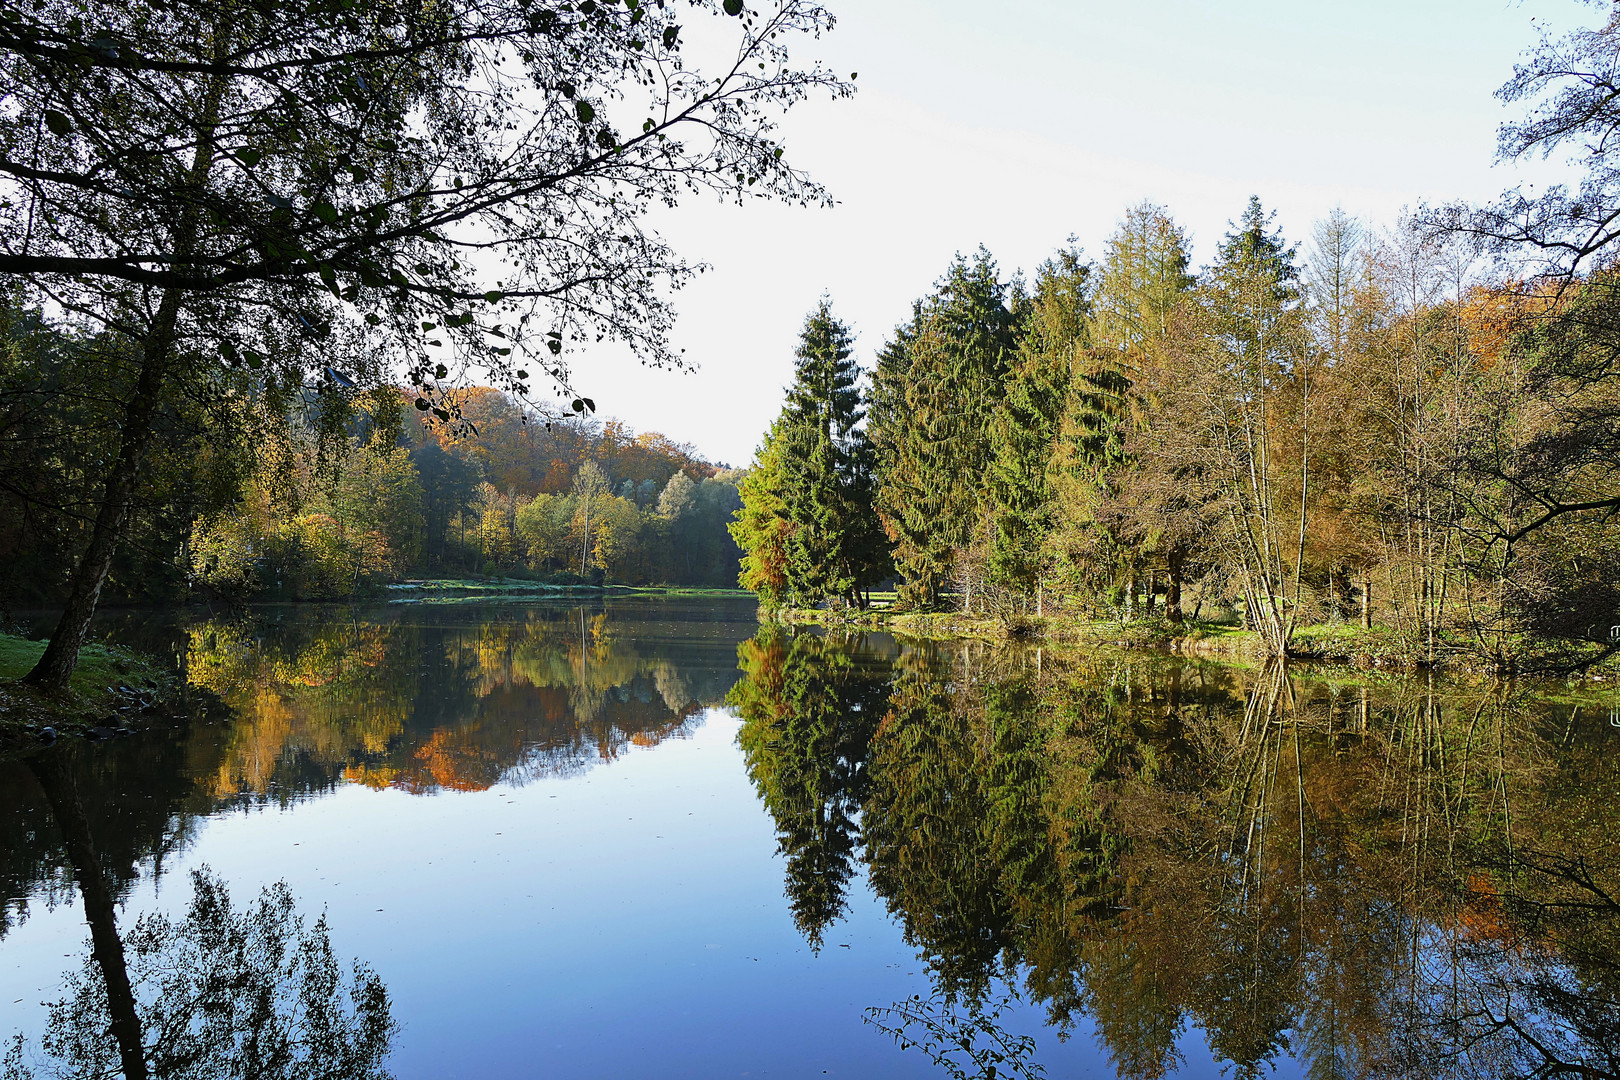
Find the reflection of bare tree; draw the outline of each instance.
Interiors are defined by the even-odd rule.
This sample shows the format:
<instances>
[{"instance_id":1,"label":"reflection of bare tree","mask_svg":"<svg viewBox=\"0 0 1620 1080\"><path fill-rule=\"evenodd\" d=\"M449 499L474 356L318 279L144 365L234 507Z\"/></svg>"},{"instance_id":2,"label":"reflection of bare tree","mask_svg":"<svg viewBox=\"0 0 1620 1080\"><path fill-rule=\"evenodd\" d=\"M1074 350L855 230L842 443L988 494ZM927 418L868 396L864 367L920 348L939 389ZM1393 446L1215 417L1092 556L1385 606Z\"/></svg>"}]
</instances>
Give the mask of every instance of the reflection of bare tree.
<instances>
[{"instance_id":1,"label":"reflection of bare tree","mask_svg":"<svg viewBox=\"0 0 1620 1080\"><path fill-rule=\"evenodd\" d=\"M29 764L62 833L91 932L93 962L101 974L100 991L107 1019L104 1029L111 1034L126 1080L146 1080L147 1074L140 1023L126 965L123 944L116 927L114 902L73 777L58 754Z\"/></svg>"},{"instance_id":2,"label":"reflection of bare tree","mask_svg":"<svg viewBox=\"0 0 1620 1080\"><path fill-rule=\"evenodd\" d=\"M1001 1076L1030 1080L1038 1080L1046 1075L1044 1068L1032 1060L1036 1048L1033 1038L1008 1032L999 1021L1009 1006L1006 1002L977 1002L964 1007L945 997L937 995L927 999L917 995L888 1007L867 1008L862 1020L893 1038L902 1049L917 1049L954 1080L993 1080Z\"/></svg>"},{"instance_id":3,"label":"reflection of bare tree","mask_svg":"<svg viewBox=\"0 0 1620 1080\"><path fill-rule=\"evenodd\" d=\"M332 949L324 917L307 929L284 883L266 889L254 906L237 914L223 883L204 870L193 873L194 896L185 917L143 916L126 936L117 929L113 899L73 775L54 756L35 763L32 770L60 826L91 932L91 952L83 966L65 977L64 996L50 1007L48 1026L36 1048L18 1033L0 1067L3 1080L122 1078L126 1080L246 1080L250 1078L387 1080L383 1065L394 1031L386 989L369 968L357 963L346 981Z\"/></svg>"}]
</instances>

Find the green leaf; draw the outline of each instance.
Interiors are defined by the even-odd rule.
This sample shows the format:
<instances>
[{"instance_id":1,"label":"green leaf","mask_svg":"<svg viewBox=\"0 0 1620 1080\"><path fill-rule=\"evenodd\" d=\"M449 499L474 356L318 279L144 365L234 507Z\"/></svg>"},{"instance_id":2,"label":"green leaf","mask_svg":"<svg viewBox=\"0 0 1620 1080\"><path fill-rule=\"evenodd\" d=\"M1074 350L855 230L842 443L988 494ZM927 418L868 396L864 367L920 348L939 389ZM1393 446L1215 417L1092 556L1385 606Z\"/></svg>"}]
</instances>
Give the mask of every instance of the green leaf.
<instances>
[{"instance_id":1,"label":"green leaf","mask_svg":"<svg viewBox=\"0 0 1620 1080\"><path fill-rule=\"evenodd\" d=\"M489 291L484 294L485 301L492 304L500 302L505 295L499 291Z\"/></svg>"},{"instance_id":2,"label":"green leaf","mask_svg":"<svg viewBox=\"0 0 1620 1080\"><path fill-rule=\"evenodd\" d=\"M583 413L584 409L584 402L580 399L574 399L572 402L572 411L576 413Z\"/></svg>"},{"instance_id":3,"label":"green leaf","mask_svg":"<svg viewBox=\"0 0 1620 1080\"><path fill-rule=\"evenodd\" d=\"M435 377L442 380L447 377L448 371L447 366L441 363L435 366Z\"/></svg>"},{"instance_id":4,"label":"green leaf","mask_svg":"<svg viewBox=\"0 0 1620 1080\"><path fill-rule=\"evenodd\" d=\"M262 156L260 152L250 147L243 147L236 150L236 157L245 167L252 168L258 164Z\"/></svg>"},{"instance_id":5,"label":"green leaf","mask_svg":"<svg viewBox=\"0 0 1620 1080\"><path fill-rule=\"evenodd\" d=\"M724 0L723 7L726 14L732 16L739 16L744 10L743 0Z\"/></svg>"},{"instance_id":6,"label":"green leaf","mask_svg":"<svg viewBox=\"0 0 1620 1080\"><path fill-rule=\"evenodd\" d=\"M262 367L263 363L263 357L255 351L249 350L244 351L244 359L249 367L255 369Z\"/></svg>"},{"instance_id":7,"label":"green leaf","mask_svg":"<svg viewBox=\"0 0 1620 1080\"><path fill-rule=\"evenodd\" d=\"M575 109L577 117L582 124L591 122L595 116L595 110L588 102L581 100L575 102Z\"/></svg>"},{"instance_id":8,"label":"green leaf","mask_svg":"<svg viewBox=\"0 0 1620 1080\"><path fill-rule=\"evenodd\" d=\"M381 321L380 317L373 313L367 313L365 316L365 321L368 325L375 326L379 325Z\"/></svg>"},{"instance_id":9,"label":"green leaf","mask_svg":"<svg viewBox=\"0 0 1620 1080\"><path fill-rule=\"evenodd\" d=\"M673 49L676 45L678 41L680 26L675 24L671 24L664 29L662 33L662 40L663 44L666 49Z\"/></svg>"},{"instance_id":10,"label":"green leaf","mask_svg":"<svg viewBox=\"0 0 1620 1080\"><path fill-rule=\"evenodd\" d=\"M593 399L587 397L582 399L587 409L594 413L596 409Z\"/></svg>"},{"instance_id":11,"label":"green leaf","mask_svg":"<svg viewBox=\"0 0 1620 1080\"><path fill-rule=\"evenodd\" d=\"M46 109L43 115L44 122L49 130L57 136L65 136L70 135L73 129L71 121L64 113L53 109Z\"/></svg>"},{"instance_id":12,"label":"green leaf","mask_svg":"<svg viewBox=\"0 0 1620 1080\"><path fill-rule=\"evenodd\" d=\"M549 340L546 344L553 355L559 355L562 350L562 345L560 341L554 340Z\"/></svg>"},{"instance_id":13,"label":"green leaf","mask_svg":"<svg viewBox=\"0 0 1620 1080\"><path fill-rule=\"evenodd\" d=\"M425 399L420 397L415 400L414 405L417 410L426 412L430 407L430 403Z\"/></svg>"}]
</instances>

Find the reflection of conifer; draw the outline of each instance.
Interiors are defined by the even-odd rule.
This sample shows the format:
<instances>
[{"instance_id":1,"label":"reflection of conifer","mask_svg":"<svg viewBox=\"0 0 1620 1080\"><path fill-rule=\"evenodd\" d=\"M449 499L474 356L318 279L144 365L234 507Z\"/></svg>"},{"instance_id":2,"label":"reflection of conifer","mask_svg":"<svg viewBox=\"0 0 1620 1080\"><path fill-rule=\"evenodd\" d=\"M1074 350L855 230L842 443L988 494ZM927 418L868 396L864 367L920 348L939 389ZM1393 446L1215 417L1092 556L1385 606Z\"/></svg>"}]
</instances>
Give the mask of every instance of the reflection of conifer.
<instances>
[{"instance_id":1,"label":"reflection of conifer","mask_svg":"<svg viewBox=\"0 0 1620 1080\"><path fill-rule=\"evenodd\" d=\"M887 694L887 670L857 660L854 645L806 632L789 637L778 629L767 629L739 648L739 665L745 674L727 699L745 721L739 736L752 778L778 829L778 851L786 858L786 890L796 923L814 949L820 948L825 928L844 914L858 829L854 818L865 793L865 767L869 740Z\"/></svg>"},{"instance_id":2,"label":"reflection of conifer","mask_svg":"<svg viewBox=\"0 0 1620 1080\"><path fill-rule=\"evenodd\" d=\"M889 711L873 742L871 790L861 815L873 885L903 923L908 941L926 953L945 991L979 997L998 970L998 960L1012 945L1007 905L998 887L999 872L983 826L989 816L982 747L964 700L945 679L925 672L907 672L897 680Z\"/></svg>"}]
</instances>

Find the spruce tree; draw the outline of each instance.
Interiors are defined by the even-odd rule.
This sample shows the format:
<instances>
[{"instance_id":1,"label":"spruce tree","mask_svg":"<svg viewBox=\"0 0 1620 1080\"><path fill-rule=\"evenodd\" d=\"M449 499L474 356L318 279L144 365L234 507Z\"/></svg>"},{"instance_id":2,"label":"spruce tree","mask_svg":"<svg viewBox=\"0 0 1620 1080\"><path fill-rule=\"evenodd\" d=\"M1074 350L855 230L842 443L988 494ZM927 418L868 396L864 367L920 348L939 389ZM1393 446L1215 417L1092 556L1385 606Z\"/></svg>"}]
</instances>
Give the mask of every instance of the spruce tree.
<instances>
[{"instance_id":1,"label":"spruce tree","mask_svg":"<svg viewBox=\"0 0 1620 1080\"><path fill-rule=\"evenodd\" d=\"M1010 288L999 279L993 258L982 247L971 261L958 255L932 297L917 306L911 326L901 329L879 359L876 394L883 407L872 432L881 456L878 503L886 529L896 542L895 561L902 576L901 599L910 606L935 607L954 567L979 526L985 507L992 417L1016 348L1015 318L1009 307Z\"/></svg>"},{"instance_id":2,"label":"spruce tree","mask_svg":"<svg viewBox=\"0 0 1620 1080\"><path fill-rule=\"evenodd\" d=\"M852 334L834 315L825 297L806 320L795 362L795 378L780 420L783 511L791 525L785 540L787 592L793 603L814 604L830 598L843 598L856 603L881 567L883 551L873 507L872 453L860 424L864 416L858 383L860 370L852 358Z\"/></svg>"},{"instance_id":3,"label":"spruce tree","mask_svg":"<svg viewBox=\"0 0 1620 1080\"><path fill-rule=\"evenodd\" d=\"M994 455L988 477L994 517L988 570L991 583L1025 595L1036 594L1038 609L1044 569L1044 548L1055 517L1054 492L1048 475L1075 359L1088 345L1092 269L1073 248L1041 266L1020 340L1014 369L1008 377L992 430Z\"/></svg>"},{"instance_id":4,"label":"spruce tree","mask_svg":"<svg viewBox=\"0 0 1620 1080\"><path fill-rule=\"evenodd\" d=\"M1308 473L1295 482L1277 445L1284 423L1279 405L1290 393L1306 348L1296 246L1286 243L1257 198L1252 196L1236 229L1225 238L1205 287L1214 378L1212 383L1223 404L1215 447L1222 466L1245 598L1254 624L1271 655L1285 655L1298 613ZM1296 489L1300 494L1298 529L1280 505ZM1290 564L1293 570L1292 599L1287 596Z\"/></svg>"}]
</instances>

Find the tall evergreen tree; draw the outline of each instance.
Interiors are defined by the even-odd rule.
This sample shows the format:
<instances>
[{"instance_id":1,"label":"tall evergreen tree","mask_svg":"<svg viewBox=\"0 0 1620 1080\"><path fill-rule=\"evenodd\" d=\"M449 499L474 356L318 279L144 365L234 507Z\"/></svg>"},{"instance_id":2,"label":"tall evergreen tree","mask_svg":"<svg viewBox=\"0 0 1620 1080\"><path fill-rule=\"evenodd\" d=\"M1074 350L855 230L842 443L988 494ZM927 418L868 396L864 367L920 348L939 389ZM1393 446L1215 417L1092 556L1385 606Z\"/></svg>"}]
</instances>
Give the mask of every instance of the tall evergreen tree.
<instances>
[{"instance_id":1,"label":"tall evergreen tree","mask_svg":"<svg viewBox=\"0 0 1620 1080\"><path fill-rule=\"evenodd\" d=\"M1075 249L1069 249L1043 265L1038 273L1015 360L992 429L994 457L990 466L989 485L994 517L988 568L991 583L1026 595L1035 594L1039 610L1044 575L1046 542L1054 521L1054 492L1048 475L1073 369L1089 342L1092 268Z\"/></svg>"},{"instance_id":2,"label":"tall evergreen tree","mask_svg":"<svg viewBox=\"0 0 1620 1080\"><path fill-rule=\"evenodd\" d=\"M1308 457L1299 460L1296 474L1283 438L1290 423L1285 411L1298 398L1306 341L1295 247L1285 242L1256 197L1252 197L1242 217L1225 239L1199 293L1199 339L1186 355L1186 428L1199 436L1186 450L1209 470L1223 505L1228 527L1229 561L1238 573L1250 618L1271 655L1284 655L1297 619L1308 499ZM1308 415L1300 409L1298 446L1308 447ZM1287 501L1297 497L1297 513L1291 513Z\"/></svg>"},{"instance_id":3,"label":"tall evergreen tree","mask_svg":"<svg viewBox=\"0 0 1620 1080\"><path fill-rule=\"evenodd\" d=\"M986 473L991 454L991 423L1016 346L1015 318L1009 304L1011 293L988 252L981 247L971 261L958 255L932 297L917 306L911 326L900 329L880 358L876 377L873 434L880 456L878 507L888 533L896 541L895 560L902 577L901 598L907 605L933 607L981 522L986 503Z\"/></svg>"},{"instance_id":4,"label":"tall evergreen tree","mask_svg":"<svg viewBox=\"0 0 1620 1080\"><path fill-rule=\"evenodd\" d=\"M852 336L825 298L806 320L795 362L795 381L757 464L770 466L773 474L745 481L733 536L746 551L743 582L761 590L763 598L811 605L836 596L860 605L865 591L885 570L887 553L874 511L874 455L860 422L865 418L858 385L860 370L852 358Z\"/></svg>"},{"instance_id":5,"label":"tall evergreen tree","mask_svg":"<svg viewBox=\"0 0 1620 1080\"><path fill-rule=\"evenodd\" d=\"M857 385L860 370L852 358L853 337L848 327L836 318L825 296L805 322L795 360L795 381L789 391L783 418L784 449L783 460L787 514L795 526L787 541L789 587L795 601L812 604L829 597L853 597L866 580L866 568L860 565L855 542L860 520L871 517L871 505L857 502L856 448L866 437L856 427L864 417Z\"/></svg>"}]
</instances>

